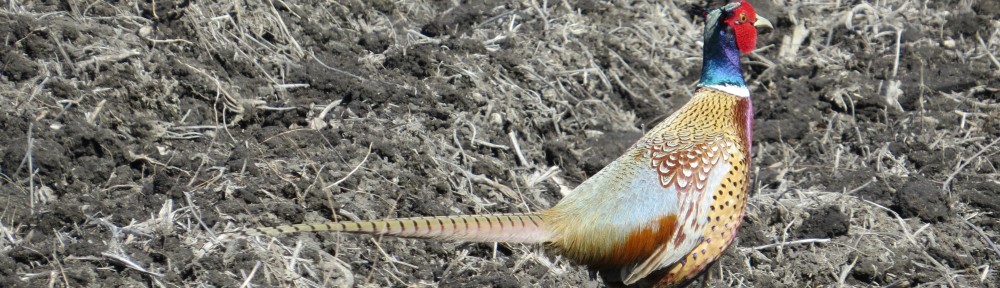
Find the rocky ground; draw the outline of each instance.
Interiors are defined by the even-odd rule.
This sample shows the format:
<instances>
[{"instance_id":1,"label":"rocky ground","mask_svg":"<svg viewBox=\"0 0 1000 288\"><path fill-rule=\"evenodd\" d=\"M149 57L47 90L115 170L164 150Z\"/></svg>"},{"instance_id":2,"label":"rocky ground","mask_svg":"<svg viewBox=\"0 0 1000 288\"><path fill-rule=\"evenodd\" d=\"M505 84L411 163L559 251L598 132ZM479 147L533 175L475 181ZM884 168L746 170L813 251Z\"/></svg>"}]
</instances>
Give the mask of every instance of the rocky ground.
<instances>
[{"instance_id":1,"label":"rocky ground","mask_svg":"<svg viewBox=\"0 0 1000 288\"><path fill-rule=\"evenodd\" d=\"M219 233L245 227L315 221L458 214L537 211L552 206L563 194L616 157L649 126L687 101L700 74L701 23L685 11L698 1L439 1L158 1L7 1L0 14L0 214L0 287L256 286L339 287L597 287L602 283L584 270L534 245L443 243L349 235L307 234L220 243L212 242ZM777 26L745 61L755 103L753 198L737 243L712 270L709 287L1000 287L1000 232L1000 1L847 0L809 1L758 0L753 4Z\"/></svg>"}]
</instances>

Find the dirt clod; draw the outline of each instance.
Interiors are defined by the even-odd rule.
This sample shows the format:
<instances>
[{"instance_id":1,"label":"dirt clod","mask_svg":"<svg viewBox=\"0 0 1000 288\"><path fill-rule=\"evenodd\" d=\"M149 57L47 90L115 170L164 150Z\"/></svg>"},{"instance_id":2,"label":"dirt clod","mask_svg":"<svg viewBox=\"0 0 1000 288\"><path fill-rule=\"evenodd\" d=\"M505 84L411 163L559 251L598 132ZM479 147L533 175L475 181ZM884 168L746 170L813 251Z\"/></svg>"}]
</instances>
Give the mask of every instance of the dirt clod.
<instances>
[{"instance_id":1,"label":"dirt clod","mask_svg":"<svg viewBox=\"0 0 1000 288\"><path fill-rule=\"evenodd\" d=\"M947 195L941 190L939 185L925 179L912 179L898 189L896 195L894 208L903 218L918 217L925 222L936 223L943 221L949 217L951 213L948 201Z\"/></svg>"},{"instance_id":2,"label":"dirt clod","mask_svg":"<svg viewBox=\"0 0 1000 288\"><path fill-rule=\"evenodd\" d=\"M805 219L801 225L797 228L797 233L800 237L807 238L831 238L839 236L847 235L850 227L850 218L836 206L829 206L820 209L809 211L809 218Z\"/></svg>"},{"instance_id":3,"label":"dirt clod","mask_svg":"<svg viewBox=\"0 0 1000 288\"><path fill-rule=\"evenodd\" d=\"M12 81L25 81L38 75L38 67L35 62L31 61L26 57L17 52L10 49L2 49L0 52L0 74L8 78Z\"/></svg>"}]
</instances>

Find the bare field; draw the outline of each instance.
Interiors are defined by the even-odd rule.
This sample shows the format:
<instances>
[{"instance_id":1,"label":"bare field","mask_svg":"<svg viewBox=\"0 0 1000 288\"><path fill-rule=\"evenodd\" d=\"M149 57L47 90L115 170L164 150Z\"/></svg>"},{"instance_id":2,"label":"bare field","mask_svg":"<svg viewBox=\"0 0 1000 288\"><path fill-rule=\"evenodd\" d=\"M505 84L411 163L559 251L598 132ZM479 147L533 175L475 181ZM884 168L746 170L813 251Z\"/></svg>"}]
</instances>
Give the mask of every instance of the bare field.
<instances>
[{"instance_id":1,"label":"bare field","mask_svg":"<svg viewBox=\"0 0 1000 288\"><path fill-rule=\"evenodd\" d=\"M218 233L245 227L331 220L536 211L552 206L565 193L619 155L651 125L687 101L699 76L702 23L687 15L687 1L358 1L166 1L8 1L0 9L0 130L0 287L177 287L200 286L237 287L601 287L600 279L537 246L448 243L334 234L307 234L226 242L213 241ZM1000 287L1000 92L1000 2L988 0L756 1L757 10L777 25L744 61L755 104L753 197L737 243L711 271L708 287Z\"/></svg>"}]
</instances>

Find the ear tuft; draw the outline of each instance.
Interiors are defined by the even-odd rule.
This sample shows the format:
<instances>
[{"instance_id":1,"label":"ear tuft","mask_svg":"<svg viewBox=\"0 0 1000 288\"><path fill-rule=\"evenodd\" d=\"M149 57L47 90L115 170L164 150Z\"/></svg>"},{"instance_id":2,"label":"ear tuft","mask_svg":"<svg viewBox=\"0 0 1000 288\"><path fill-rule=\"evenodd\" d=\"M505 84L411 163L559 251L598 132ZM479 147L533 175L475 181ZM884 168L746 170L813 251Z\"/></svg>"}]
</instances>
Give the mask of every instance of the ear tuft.
<instances>
[{"instance_id":1,"label":"ear tuft","mask_svg":"<svg viewBox=\"0 0 1000 288\"><path fill-rule=\"evenodd\" d=\"M692 5L693 6L687 8L686 10L689 15L703 19L708 16L710 10L706 6Z\"/></svg>"}]
</instances>

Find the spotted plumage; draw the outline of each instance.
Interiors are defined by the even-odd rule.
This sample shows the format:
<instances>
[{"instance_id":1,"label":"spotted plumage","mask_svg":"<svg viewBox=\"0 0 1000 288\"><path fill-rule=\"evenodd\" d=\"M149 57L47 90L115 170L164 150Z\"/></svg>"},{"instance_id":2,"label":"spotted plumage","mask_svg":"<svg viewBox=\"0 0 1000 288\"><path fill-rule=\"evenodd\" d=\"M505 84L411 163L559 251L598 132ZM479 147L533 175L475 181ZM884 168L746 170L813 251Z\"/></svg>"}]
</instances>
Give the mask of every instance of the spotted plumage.
<instances>
[{"instance_id":1,"label":"spotted plumage","mask_svg":"<svg viewBox=\"0 0 1000 288\"><path fill-rule=\"evenodd\" d=\"M690 101L652 129L620 157L578 186L555 206L539 213L517 214L453 216L338 222L247 229L223 234L223 239L301 232L328 231L388 235L400 237L482 242L546 243L557 252L574 261L600 272L606 283L643 286L670 287L681 285L700 273L708 265L719 258L732 242L743 217L748 196L751 146L752 104L740 67L740 55L751 51L756 44L756 26L770 26L766 19L760 18L747 1L737 1L706 14L704 65L699 87Z\"/></svg>"}]
</instances>

